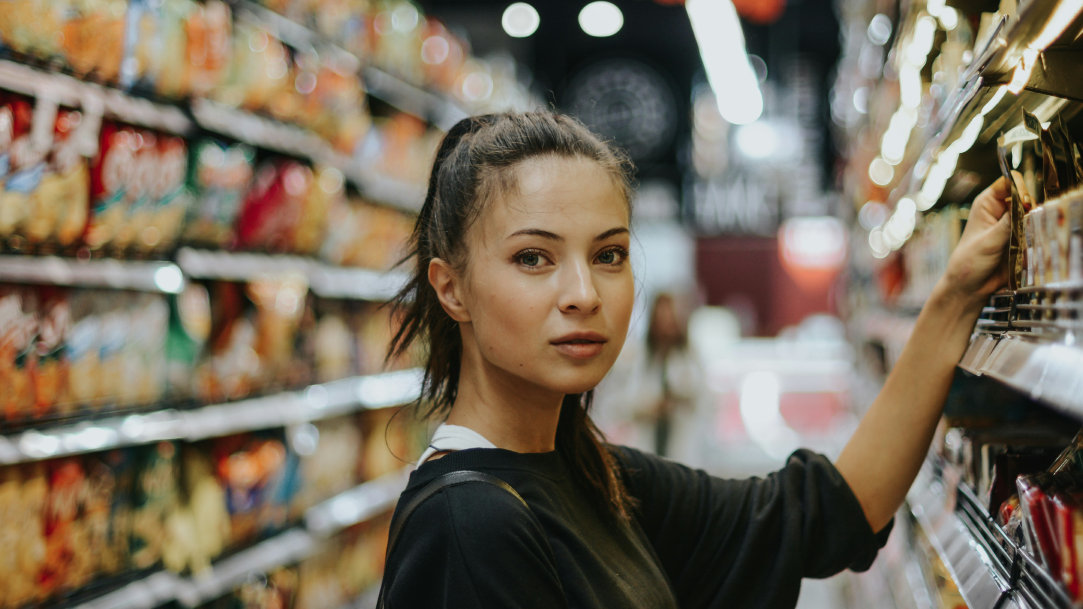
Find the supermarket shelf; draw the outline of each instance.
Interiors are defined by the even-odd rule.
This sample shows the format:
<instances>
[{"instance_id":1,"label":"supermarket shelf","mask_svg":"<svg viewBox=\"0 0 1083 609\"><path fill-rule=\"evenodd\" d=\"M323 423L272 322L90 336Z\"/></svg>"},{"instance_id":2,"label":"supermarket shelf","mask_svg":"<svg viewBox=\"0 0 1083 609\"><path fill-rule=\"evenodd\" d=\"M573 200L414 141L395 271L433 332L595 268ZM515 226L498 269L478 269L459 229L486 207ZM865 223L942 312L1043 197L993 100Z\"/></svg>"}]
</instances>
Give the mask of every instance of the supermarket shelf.
<instances>
[{"instance_id":1,"label":"supermarket shelf","mask_svg":"<svg viewBox=\"0 0 1083 609\"><path fill-rule=\"evenodd\" d=\"M395 504L399 495L405 486L409 475L408 467L362 484L308 510L305 515L306 528L316 536L325 537L332 535L344 529L368 520L391 509Z\"/></svg>"},{"instance_id":2,"label":"supermarket shelf","mask_svg":"<svg viewBox=\"0 0 1083 609\"><path fill-rule=\"evenodd\" d=\"M191 578L179 579L175 591L175 598L182 606L195 607L220 597L244 583L251 574L264 573L276 567L295 563L312 554L316 546L316 542L312 536L302 529L291 529L279 535L250 547L216 563L209 573L197 575Z\"/></svg>"},{"instance_id":3,"label":"supermarket shelf","mask_svg":"<svg viewBox=\"0 0 1083 609\"><path fill-rule=\"evenodd\" d=\"M182 248L177 255L177 263L187 276L200 279L213 279L231 281L244 281L263 276L279 276L289 273L298 273L305 276L313 292L322 297L379 301L389 300L408 281L408 275L404 272L381 272L368 269L332 266L312 259L288 255L273 255L204 250Z\"/></svg>"},{"instance_id":4,"label":"supermarket shelf","mask_svg":"<svg viewBox=\"0 0 1083 609\"><path fill-rule=\"evenodd\" d=\"M0 255L0 281L14 283L27 283L65 286L98 287L164 293L178 293L184 289L185 279L179 267L171 262L120 261L111 259L83 260L63 258L52 256L32 256Z\"/></svg>"},{"instance_id":5,"label":"supermarket shelf","mask_svg":"<svg viewBox=\"0 0 1083 609\"><path fill-rule=\"evenodd\" d=\"M132 582L112 592L75 606L75 609L153 609L176 599L176 592L182 579L175 574L165 571L158 571L143 579Z\"/></svg>"},{"instance_id":6,"label":"supermarket shelf","mask_svg":"<svg viewBox=\"0 0 1083 609\"><path fill-rule=\"evenodd\" d=\"M369 66L363 69L363 80L369 94L405 112L429 121L441 129L447 131L456 123L470 114L447 98L411 84L376 67Z\"/></svg>"},{"instance_id":7,"label":"supermarket shelf","mask_svg":"<svg viewBox=\"0 0 1083 609\"><path fill-rule=\"evenodd\" d=\"M927 460L907 496L907 504L945 563L969 606L1027 609L1067 609L1075 607L1065 591L1035 559L1009 539L983 508L980 501L966 485L950 482L952 467L945 464L943 477L937 475L933 464Z\"/></svg>"},{"instance_id":8,"label":"supermarket shelf","mask_svg":"<svg viewBox=\"0 0 1083 609\"><path fill-rule=\"evenodd\" d=\"M926 463L907 496L907 501L913 514L947 567L969 607L1011 607L1012 605L996 605L1011 588L1011 580L999 567L993 555L979 543L955 510L956 492L933 474L931 466Z\"/></svg>"},{"instance_id":9,"label":"supermarket shelf","mask_svg":"<svg viewBox=\"0 0 1083 609\"><path fill-rule=\"evenodd\" d=\"M312 49L333 59L340 69L356 72L360 70L361 62L358 57L311 29L251 0L229 0L235 13L243 18L251 19L270 30L287 45L299 49Z\"/></svg>"},{"instance_id":10,"label":"supermarket shelf","mask_svg":"<svg viewBox=\"0 0 1083 609\"><path fill-rule=\"evenodd\" d=\"M0 60L0 88L41 99L51 100L60 105L83 108L87 112L115 117L129 123L161 130L180 135L189 134L195 126L189 117L179 107L155 102L93 83L82 81L65 74L45 72L36 68L8 60Z\"/></svg>"},{"instance_id":11,"label":"supermarket shelf","mask_svg":"<svg viewBox=\"0 0 1083 609\"><path fill-rule=\"evenodd\" d=\"M247 431L272 428L324 419L360 410L383 408L409 402L417 397L420 386L420 371L413 369L340 380L311 386L304 390L181 411L169 409L84 422L43 430L31 430L9 436L0 436L0 465L33 461L144 444L164 440L186 440L193 441Z\"/></svg>"},{"instance_id":12,"label":"supermarket shelf","mask_svg":"<svg viewBox=\"0 0 1083 609\"><path fill-rule=\"evenodd\" d=\"M195 607L218 598L244 583L253 574L264 573L277 567L296 563L310 556L318 549L320 540L345 528L365 521L392 509L407 481L408 469L402 469L354 487L310 509L305 515L306 527L293 528L216 562L208 573L184 577L165 571L156 572L143 579L128 584L114 591L78 605L75 609L151 609L173 601L187 607ZM371 590L358 599L358 606L373 606L367 603Z\"/></svg>"},{"instance_id":13,"label":"supermarket shelf","mask_svg":"<svg viewBox=\"0 0 1083 609\"><path fill-rule=\"evenodd\" d=\"M1044 340L1026 332L1006 332L998 335L979 333L974 336L960 363L961 368L975 375L984 375L1001 382L1033 398L1072 416L1083 417L1083 376L1079 372L1083 367L1083 347Z\"/></svg>"},{"instance_id":14,"label":"supermarket shelf","mask_svg":"<svg viewBox=\"0 0 1083 609\"><path fill-rule=\"evenodd\" d=\"M195 98L191 103L192 113L198 124L206 130L228 136L251 145L272 150L286 154L306 157L317 162L324 162L330 156L330 147L318 136L298 126L288 124L254 114L203 98Z\"/></svg>"}]
</instances>

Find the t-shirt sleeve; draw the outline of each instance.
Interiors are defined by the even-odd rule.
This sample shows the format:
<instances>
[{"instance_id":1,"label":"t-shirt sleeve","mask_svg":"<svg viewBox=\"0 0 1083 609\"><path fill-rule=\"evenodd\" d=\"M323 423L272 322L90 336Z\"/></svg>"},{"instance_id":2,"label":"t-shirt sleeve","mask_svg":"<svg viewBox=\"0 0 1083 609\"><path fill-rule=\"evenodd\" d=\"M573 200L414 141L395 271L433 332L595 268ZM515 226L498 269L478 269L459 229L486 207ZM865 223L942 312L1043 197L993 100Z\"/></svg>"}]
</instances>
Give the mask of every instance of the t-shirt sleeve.
<instances>
[{"instance_id":1,"label":"t-shirt sleeve","mask_svg":"<svg viewBox=\"0 0 1083 609\"><path fill-rule=\"evenodd\" d=\"M388 560L383 584L385 609L456 609L467 607L482 609L548 609L566 606L551 550L542 530L528 508L504 490L488 484L466 484L442 490L425 501L416 509L403 529Z\"/></svg>"},{"instance_id":2,"label":"t-shirt sleeve","mask_svg":"<svg viewBox=\"0 0 1083 609\"><path fill-rule=\"evenodd\" d=\"M783 468L763 478L726 480L625 447L615 450L624 470L630 494L639 502L635 513L672 583L682 608L736 607L792 608L796 603L802 577L823 578L847 569L867 570L890 533L890 524L877 534L872 531L854 494L831 462L821 455L801 449L792 454Z\"/></svg>"}]
</instances>

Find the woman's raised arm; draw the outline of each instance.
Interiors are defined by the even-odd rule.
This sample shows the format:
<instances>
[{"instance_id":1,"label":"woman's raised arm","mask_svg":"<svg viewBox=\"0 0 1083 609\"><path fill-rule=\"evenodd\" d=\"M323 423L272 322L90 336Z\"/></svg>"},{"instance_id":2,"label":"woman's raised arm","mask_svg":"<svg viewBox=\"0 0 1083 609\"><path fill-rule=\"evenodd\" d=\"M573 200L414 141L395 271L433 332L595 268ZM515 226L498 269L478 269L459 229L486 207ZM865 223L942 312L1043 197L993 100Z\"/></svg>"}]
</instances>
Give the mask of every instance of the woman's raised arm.
<instances>
[{"instance_id":1,"label":"woman's raised arm","mask_svg":"<svg viewBox=\"0 0 1083 609\"><path fill-rule=\"evenodd\" d=\"M1010 233L1009 182L1002 177L981 193L974 201L963 235L949 260L948 267L922 309L909 340L880 392L835 464L857 497L873 530L877 531L887 524L901 504L925 457L951 383L955 367L967 347L974 323L989 296L1005 284L1007 277L1006 251Z\"/></svg>"}]
</instances>

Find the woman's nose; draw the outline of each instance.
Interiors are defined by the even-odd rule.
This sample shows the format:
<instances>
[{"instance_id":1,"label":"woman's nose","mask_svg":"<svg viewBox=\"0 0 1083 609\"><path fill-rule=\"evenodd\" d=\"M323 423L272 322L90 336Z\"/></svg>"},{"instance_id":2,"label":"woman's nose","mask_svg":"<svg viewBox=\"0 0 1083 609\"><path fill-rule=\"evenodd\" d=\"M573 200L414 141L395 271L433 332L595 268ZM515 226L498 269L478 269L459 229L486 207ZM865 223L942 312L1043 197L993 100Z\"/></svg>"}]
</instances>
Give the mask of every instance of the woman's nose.
<instances>
[{"instance_id":1,"label":"woman's nose","mask_svg":"<svg viewBox=\"0 0 1083 609\"><path fill-rule=\"evenodd\" d=\"M590 313L597 311L601 304L601 299L595 285L593 276L588 265L584 264L577 264L566 267L561 279L561 291L558 304L560 311L569 313L573 312Z\"/></svg>"}]
</instances>

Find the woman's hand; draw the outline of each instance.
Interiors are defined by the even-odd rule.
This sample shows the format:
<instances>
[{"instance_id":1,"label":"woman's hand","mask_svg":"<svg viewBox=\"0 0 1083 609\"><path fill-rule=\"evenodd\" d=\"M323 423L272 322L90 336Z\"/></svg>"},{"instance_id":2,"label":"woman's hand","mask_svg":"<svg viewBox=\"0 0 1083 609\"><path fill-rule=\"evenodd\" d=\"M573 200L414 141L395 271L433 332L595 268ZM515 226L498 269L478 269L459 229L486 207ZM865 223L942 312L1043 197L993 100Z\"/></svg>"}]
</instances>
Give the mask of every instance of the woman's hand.
<instances>
[{"instance_id":1,"label":"woman's hand","mask_svg":"<svg viewBox=\"0 0 1083 609\"><path fill-rule=\"evenodd\" d=\"M939 289L972 301L984 303L988 297L1006 284L1008 279L1008 264L1007 249L1011 232L1010 219L1010 182L1003 176L979 194L974 201L964 231L956 248L950 257L945 274L941 279Z\"/></svg>"}]
</instances>

